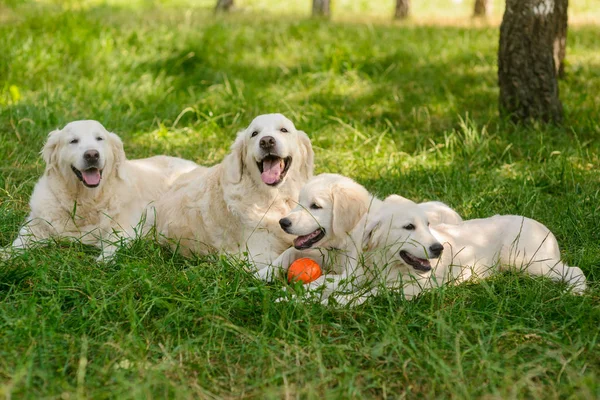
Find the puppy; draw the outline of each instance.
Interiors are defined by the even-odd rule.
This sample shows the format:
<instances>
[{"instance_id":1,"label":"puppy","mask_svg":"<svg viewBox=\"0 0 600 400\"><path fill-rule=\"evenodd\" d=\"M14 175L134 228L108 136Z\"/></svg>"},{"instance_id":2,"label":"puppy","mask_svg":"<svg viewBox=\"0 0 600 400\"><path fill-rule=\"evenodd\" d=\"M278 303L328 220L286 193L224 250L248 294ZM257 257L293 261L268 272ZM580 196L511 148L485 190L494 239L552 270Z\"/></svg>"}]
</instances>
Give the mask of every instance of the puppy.
<instances>
[{"instance_id":1,"label":"puppy","mask_svg":"<svg viewBox=\"0 0 600 400\"><path fill-rule=\"evenodd\" d=\"M362 186L351 179L337 174L321 174L311 179L301 190L297 206L284 218L279 221L281 228L286 232L295 236L294 247L287 250L267 269L260 271L259 278L270 281L278 272L285 271L294 260L304 257L311 258L332 273L325 275L308 285L312 288L319 286L326 281L333 282L347 278L348 268L352 269L362 251L362 238L361 233L368 215L381 208L382 202L371 194ZM461 217L453 210L441 202L428 202L419 204L420 208L435 221L440 222L457 223L462 221ZM329 289L333 290L336 284L331 284Z\"/></svg>"},{"instance_id":2,"label":"puppy","mask_svg":"<svg viewBox=\"0 0 600 400\"><path fill-rule=\"evenodd\" d=\"M293 123L281 114L268 114L256 117L245 130L240 132L223 162L205 170L196 170L180 177L158 205L158 232L163 243L168 243L184 255L209 253L222 251L246 257L259 270L271 262L292 244L292 236L283 232L279 227L279 220L288 213L295 204L300 189L312 175L314 155L309 138L304 132L297 130Z\"/></svg>"},{"instance_id":3,"label":"puppy","mask_svg":"<svg viewBox=\"0 0 600 400\"><path fill-rule=\"evenodd\" d=\"M75 239L102 249L98 261L109 260L120 245L140 234L145 234L153 224L154 212L149 212L153 202L161 196L176 177L198 167L195 163L177 158L161 156L138 160L126 160L122 140L115 134L107 131L99 122L91 120L69 122L63 129L51 131L41 153L46 165L44 174L36 184L29 203L31 211L12 246L12 250L22 250L41 244L51 238Z\"/></svg>"},{"instance_id":4,"label":"puppy","mask_svg":"<svg viewBox=\"0 0 600 400\"><path fill-rule=\"evenodd\" d=\"M513 215L497 215L490 218L469 220L458 224L443 224L432 226L428 217L417 204L399 196L390 196L367 223L363 235L363 246L370 255L365 263L368 267L361 271L360 265L353 273L367 275L363 280L393 288L402 288L406 297L410 299L425 289L449 282L459 283L473 277L484 278L497 271L510 270L521 270L533 276L544 276L557 281L565 281L575 293L582 293L586 287L586 279L580 268L566 266L560 259L560 252L556 239L547 227L536 221L525 217Z\"/></svg>"}]
</instances>

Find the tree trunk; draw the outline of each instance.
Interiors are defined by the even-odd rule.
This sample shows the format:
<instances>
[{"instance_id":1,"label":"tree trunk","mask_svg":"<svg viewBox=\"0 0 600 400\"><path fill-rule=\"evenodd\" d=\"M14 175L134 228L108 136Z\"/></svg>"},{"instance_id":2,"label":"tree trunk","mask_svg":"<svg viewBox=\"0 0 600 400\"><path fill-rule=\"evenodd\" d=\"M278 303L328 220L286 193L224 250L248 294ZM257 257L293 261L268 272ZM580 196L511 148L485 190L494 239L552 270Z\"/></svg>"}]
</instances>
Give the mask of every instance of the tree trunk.
<instances>
[{"instance_id":1,"label":"tree trunk","mask_svg":"<svg viewBox=\"0 0 600 400\"><path fill-rule=\"evenodd\" d=\"M498 59L498 76L500 91L500 113L510 115L514 121L525 121L532 119L558 122L562 120L562 105L560 101L554 55L557 16L553 2L546 0L506 0L506 7L501 26Z\"/></svg>"},{"instance_id":2,"label":"tree trunk","mask_svg":"<svg viewBox=\"0 0 600 400\"><path fill-rule=\"evenodd\" d=\"M330 15L330 1L328 0L313 0L312 9L312 15L315 17L329 17Z\"/></svg>"},{"instance_id":3,"label":"tree trunk","mask_svg":"<svg viewBox=\"0 0 600 400\"><path fill-rule=\"evenodd\" d=\"M230 11L234 4L234 0L217 0L217 3L215 7L215 12L221 12L221 11L225 12Z\"/></svg>"},{"instance_id":4,"label":"tree trunk","mask_svg":"<svg viewBox=\"0 0 600 400\"><path fill-rule=\"evenodd\" d=\"M559 77L564 77L564 61L566 54L566 44L568 24L568 15L567 11L568 5L568 0L555 0L555 6L554 6L556 21L556 31L554 45L554 55L556 71Z\"/></svg>"},{"instance_id":5,"label":"tree trunk","mask_svg":"<svg viewBox=\"0 0 600 400\"><path fill-rule=\"evenodd\" d=\"M475 0L474 9L474 17L486 17L489 15L490 9L490 1L488 0Z\"/></svg>"},{"instance_id":6,"label":"tree trunk","mask_svg":"<svg viewBox=\"0 0 600 400\"><path fill-rule=\"evenodd\" d=\"M403 19L408 17L410 9L410 0L396 0L395 15L395 19Z\"/></svg>"}]
</instances>

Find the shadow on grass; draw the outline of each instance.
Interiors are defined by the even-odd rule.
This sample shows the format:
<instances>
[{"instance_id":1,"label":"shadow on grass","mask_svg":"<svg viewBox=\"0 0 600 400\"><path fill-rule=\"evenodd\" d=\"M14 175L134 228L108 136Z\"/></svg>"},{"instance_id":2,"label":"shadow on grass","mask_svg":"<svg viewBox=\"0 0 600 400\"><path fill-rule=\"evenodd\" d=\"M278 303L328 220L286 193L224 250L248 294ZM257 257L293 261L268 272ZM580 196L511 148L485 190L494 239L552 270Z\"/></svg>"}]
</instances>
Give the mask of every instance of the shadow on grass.
<instances>
[{"instance_id":1,"label":"shadow on grass","mask_svg":"<svg viewBox=\"0 0 600 400\"><path fill-rule=\"evenodd\" d=\"M240 28L228 21L220 20L203 27L202 34L193 35L166 56L140 63L135 68L138 74L150 73L157 77L164 74L173 78L170 82L175 91L184 98L192 91L208 90L213 85L241 86L230 90L243 90L245 103L256 113L264 112L259 103L280 104L281 109L294 102L316 113L332 114L346 120L355 120L367 124L380 124L386 120L396 126L408 129L414 126L414 118L425 117L431 128L448 129L456 119L456 115L469 110L484 123L494 117L497 92L493 48L495 44L486 42L489 32L479 29L471 30L472 39L480 47L475 54L457 52L447 54L444 41L465 33L461 28L402 27L381 26L374 28L378 33L396 43L395 47L388 47L379 41L370 52L371 37L365 34L367 28L363 25L327 23L310 20L296 22L289 26L289 22L273 22L271 29L286 38L272 41L268 33L260 33L260 26L247 23ZM330 43L312 47L310 56L296 57L290 54L291 61L286 60L285 53L288 46L311 46L311 31L328 29ZM409 43L416 40L429 40L437 36L442 38L420 51ZM283 99L276 98L277 88L282 88ZM252 31L249 39L242 36L246 29ZM289 93L296 94L290 102ZM274 99L267 98L272 91Z\"/></svg>"},{"instance_id":2,"label":"shadow on grass","mask_svg":"<svg viewBox=\"0 0 600 400\"><path fill-rule=\"evenodd\" d=\"M0 261L0 292L6 293L12 291L16 285L18 287L25 285L28 279L35 275L35 273L31 267L27 267L17 260L12 260L11 262L7 261Z\"/></svg>"},{"instance_id":3,"label":"shadow on grass","mask_svg":"<svg viewBox=\"0 0 600 400\"><path fill-rule=\"evenodd\" d=\"M324 131L333 117L382 131L391 126L405 132L395 133L410 138L417 136L437 137L456 125L457 116L467 113L480 124L500 125L499 130L506 128L497 116L496 54L497 28L432 27L373 25L290 19L275 20L255 15L217 19L202 9L188 19L172 9L161 14L151 10L141 11L150 22L150 28L131 21L129 9L103 5L83 11L75 11L27 21L24 27L38 23L37 30L46 35L58 24L70 62L78 66L72 82L65 82L67 90L42 109L37 103L21 102L0 112L0 126L13 130L8 122L27 117L40 122L36 129L52 129L72 119L85 117L99 119L119 132L146 131L159 120L169 126L190 106L194 111L181 116L177 127L193 127L210 115L223 117L214 120L215 128L231 130L232 134L259 113L280 111L304 122L308 131ZM41 143L43 135L24 135L24 144ZM52 98L51 92L62 86L53 81L41 97ZM85 82L97 76L105 76L108 86ZM75 104L64 103L72 93ZM82 35L89 41L69 40ZM108 38L108 45L101 44L100 37ZM96 54L91 50L99 46L102 51ZM110 51L111 45L122 52ZM32 77L32 85L40 84Z\"/></svg>"}]
</instances>

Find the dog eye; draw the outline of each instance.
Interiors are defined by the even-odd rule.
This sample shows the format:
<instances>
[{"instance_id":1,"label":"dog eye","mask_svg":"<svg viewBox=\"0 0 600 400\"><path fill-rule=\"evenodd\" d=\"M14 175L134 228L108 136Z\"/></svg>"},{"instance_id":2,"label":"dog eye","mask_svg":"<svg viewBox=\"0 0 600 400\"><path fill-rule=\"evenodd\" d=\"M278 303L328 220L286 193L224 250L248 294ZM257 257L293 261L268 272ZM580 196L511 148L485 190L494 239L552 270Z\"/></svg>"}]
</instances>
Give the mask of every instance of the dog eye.
<instances>
[{"instance_id":1,"label":"dog eye","mask_svg":"<svg viewBox=\"0 0 600 400\"><path fill-rule=\"evenodd\" d=\"M310 208L315 210L322 209L322 207L315 203L312 203L310 206Z\"/></svg>"},{"instance_id":2,"label":"dog eye","mask_svg":"<svg viewBox=\"0 0 600 400\"><path fill-rule=\"evenodd\" d=\"M73 138L70 142L70 144L76 144L80 141L76 138L74 140Z\"/></svg>"},{"instance_id":3,"label":"dog eye","mask_svg":"<svg viewBox=\"0 0 600 400\"><path fill-rule=\"evenodd\" d=\"M289 131L285 128L281 128L280 131L284 133L287 133Z\"/></svg>"},{"instance_id":4,"label":"dog eye","mask_svg":"<svg viewBox=\"0 0 600 400\"><path fill-rule=\"evenodd\" d=\"M409 225L405 225L403 228L406 230L414 230L416 229L414 225L412 224L407 224Z\"/></svg>"},{"instance_id":5,"label":"dog eye","mask_svg":"<svg viewBox=\"0 0 600 400\"><path fill-rule=\"evenodd\" d=\"M105 139L102 137L98 137L97 138L96 137L97 141L101 141Z\"/></svg>"},{"instance_id":6,"label":"dog eye","mask_svg":"<svg viewBox=\"0 0 600 400\"><path fill-rule=\"evenodd\" d=\"M253 131L251 135L251 137L256 137L254 136L258 135L258 131Z\"/></svg>"}]
</instances>

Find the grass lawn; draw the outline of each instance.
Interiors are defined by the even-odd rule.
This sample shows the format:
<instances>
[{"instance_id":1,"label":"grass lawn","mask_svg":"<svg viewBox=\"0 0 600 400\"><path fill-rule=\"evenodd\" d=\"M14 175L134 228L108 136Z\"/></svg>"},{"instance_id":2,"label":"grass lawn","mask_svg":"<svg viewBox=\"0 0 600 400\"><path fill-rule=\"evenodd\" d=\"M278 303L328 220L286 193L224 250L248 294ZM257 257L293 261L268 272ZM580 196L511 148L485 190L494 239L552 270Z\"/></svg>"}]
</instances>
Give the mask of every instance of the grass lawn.
<instances>
[{"instance_id":1,"label":"grass lawn","mask_svg":"<svg viewBox=\"0 0 600 400\"><path fill-rule=\"evenodd\" d=\"M497 1L491 23L470 21L470 3L415 1L414 19L399 24L388 20L391 8L374 9L369 1L339 1L348 6L330 22L307 19L309 2L248 1L232 16L216 17L210 11L213 1L154 3L141 1L77 2L13 0L0 6L0 246L10 245L26 215L29 195L44 166L38 154L48 132L75 119L96 119L123 138L130 159L165 153L212 165L224 157L237 132L259 113L282 112L309 134L316 152L316 172L338 172L352 177L380 196L397 193L418 201L443 200L468 219L505 213L529 216L546 224L557 236L566 263L581 267L590 280L590 291L577 298L548 280L507 273L486 281L438 289L407 303L396 293L386 293L354 309L295 303L275 303L282 285L261 283L225 258L184 259L146 239L137 242L108 266L95 264L97 250L79 244L57 243L0 263L0 397L29 398L321 398L426 397L449 398L600 398L600 113L600 26L588 22L599 15L591 0L570 5L574 24L569 28L567 77L559 84L565 111L564 126L515 126L498 118L496 57L502 2Z\"/></svg>"}]
</instances>

